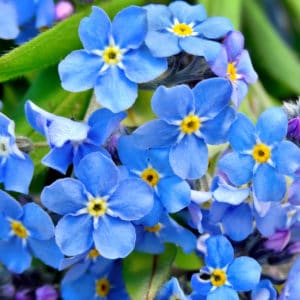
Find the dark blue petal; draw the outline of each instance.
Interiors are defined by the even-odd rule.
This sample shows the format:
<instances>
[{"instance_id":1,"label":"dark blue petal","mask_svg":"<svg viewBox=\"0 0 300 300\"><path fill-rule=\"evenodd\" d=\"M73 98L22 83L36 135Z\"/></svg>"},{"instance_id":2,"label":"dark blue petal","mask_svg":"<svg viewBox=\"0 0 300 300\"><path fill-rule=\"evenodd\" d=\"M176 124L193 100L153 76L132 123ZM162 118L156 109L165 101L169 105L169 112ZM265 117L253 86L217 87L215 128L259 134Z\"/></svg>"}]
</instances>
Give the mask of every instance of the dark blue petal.
<instances>
[{"instance_id":1,"label":"dark blue petal","mask_svg":"<svg viewBox=\"0 0 300 300\"><path fill-rule=\"evenodd\" d=\"M228 106L223 109L214 119L203 122L201 127L200 129L201 133L203 136L206 143L216 145L214 144L219 144L224 143L229 140L228 139L228 131L235 117L235 110L231 107Z\"/></svg>"},{"instance_id":2,"label":"dark blue petal","mask_svg":"<svg viewBox=\"0 0 300 300\"><path fill-rule=\"evenodd\" d=\"M169 8L172 13L174 18L178 19L179 23L186 23L184 24L196 23L204 21L206 18L206 12L204 6L200 4L198 5L191 5L187 3L184 1L174 1L176 2L172 2L169 6Z\"/></svg>"},{"instance_id":3,"label":"dark blue petal","mask_svg":"<svg viewBox=\"0 0 300 300\"><path fill-rule=\"evenodd\" d=\"M153 56L162 58L171 56L177 54L181 51L181 47L179 45L179 38L175 35L174 34L167 31L163 32L155 31L150 31L147 35L145 42L147 46L150 50L153 55Z\"/></svg>"},{"instance_id":4,"label":"dark blue petal","mask_svg":"<svg viewBox=\"0 0 300 300\"><path fill-rule=\"evenodd\" d=\"M147 25L146 10L140 7L136 6L129 6L118 13L115 17L112 23L112 34L115 40L116 45L121 48L130 49L135 49L139 47L143 42L147 33ZM127 27L130 26L130 29Z\"/></svg>"},{"instance_id":5,"label":"dark blue petal","mask_svg":"<svg viewBox=\"0 0 300 300\"><path fill-rule=\"evenodd\" d=\"M260 165L257 170L253 178L253 190L257 199L260 201L281 201L286 193L286 184L285 177L277 172L275 169L266 163Z\"/></svg>"},{"instance_id":6,"label":"dark blue petal","mask_svg":"<svg viewBox=\"0 0 300 300\"><path fill-rule=\"evenodd\" d=\"M235 290L240 291L248 291L253 289L258 283L260 279L261 273L261 267L256 260L252 258L243 256L235 259L231 265L229 265L227 272L228 280Z\"/></svg>"},{"instance_id":7,"label":"dark blue petal","mask_svg":"<svg viewBox=\"0 0 300 300\"><path fill-rule=\"evenodd\" d=\"M249 182L252 179L253 175L254 161L251 155L242 155L238 153L234 152L232 152L227 154L220 159L218 163L218 167L219 167L221 171L225 173L233 184L236 185L242 185Z\"/></svg>"},{"instance_id":8,"label":"dark blue petal","mask_svg":"<svg viewBox=\"0 0 300 300\"><path fill-rule=\"evenodd\" d=\"M113 215L118 217L123 220L129 221L133 220L137 220L149 213L152 208L153 204L153 189L146 183L141 179L128 179L121 182L114 193L109 199L107 203L108 207L113 213Z\"/></svg>"},{"instance_id":9,"label":"dark blue petal","mask_svg":"<svg viewBox=\"0 0 300 300\"><path fill-rule=\"evenodd\" d=\"M19 219L23 213L23 209L21 205L15 199L5 192L1 190L0 191L0 199L1 197L0 206L0 214L1 212L4 216L8 216L13 219Z\"/></svg>"},{"instance_id":10,"label":"dark blue petal","mask_svg":"<svg viewBox=\"0 0 300 300\"><path fill-rule=\"evenodd\" d=\"M13 237L8 241L0 241L0 261L11 271L12 271L16 273L21 273L30 267L32 258L27 248L23 246L22 239L17 237Z\"/></svg>"},{"instance_id":11,"label":"dark blue petal","mask_svg":"<svg viewBox=\"0 0 300 300\"><path fill-rule=\"evenodd\" d=\"M176 176L169 176L161 179L158 183L157 187L160 200L163 204L167 211L171 213L174 213L186 207L190 204L191 199L191 195L190 188L187 182Z\"/></svg>"},{"instance_id":12,"label":"dark blue petal","mask_svg":"<svg viewBox=\"0 0 300 300\"><path fill-rule=\"evenodd\" d=\"M82 183L78 180L70 178L66 178L62 179L59 179L49 186L46 186L42 192L41 196L41 200L42 204L50 210L58 214L64 215L70 213L75 213L82 208L86 206L88 199L85 188Z\"/></svg>"},{"instance_id":13,"label":"dark blue petal","mask_svg":"<svg viewBox=\"0 0 300 300\"><path fill-rule=\"evenodd\" d=\"M0 38L3 39L14 39L18 36L19 32L18 23L18 18L16 10L14 5L10 2L1 0L0 3Z\"/></svg>"},{"instance_id":14,"label":"dark blue petal","mask_svg":"<svg viewBox=\"0 0 300 300\"><path fill-rule=\"evenodd\" d=\"M273 107L264 111L259 117L256 126L257 133L261 141L267 145L271 145L280 142L285 138L287 131L288 120L287 119L287 115L283 109L278 107Z\"/></svg>"},{"instance_id":15,"label":"dark blue petal","mask_svg":"<svg viewBox=\"0 0 300 300\"><path fill-rule=\"evenodd\" d=\"M61 147L57 148L57 147L51 149L49 153L42 159L42 163L47 166L52 168L64 174L66 173L68 166L72 163L73 157L73 146L70 142L68 143L67 143Z\"/></svg>"},{"instance_id":16,"label":"dark blue petal","mask_svg":"<svg viewBox=\"0 0 300 300\"><path fill-rule=\"evenodd\" d=\"M252 233L253 229L253 220L252 213L251 209L248 204L245 203L237 206L233 206L227 210L222 220L222 224L224 229L224 233L228 235L232 240L237 241L242 241Z\"/></svg>"},{"instance_id":17,"label":"dark blue petal","mask_svg":"<svg viewBox=\"0 0 300 300\"><path fill-rule=\"evenodd\" d=\"M235 151L241 152L249 150L253 150L252 149L256 143L255 128L253 124L248 117L243 114L239 113L237 116L236 120L235 120L230 128L229 133L229 140L232 147Z\"/></svg>"},{"instance_id":18,"label":"dark blue petal","mask_svg":"<svg viewBox=\"0 0 300 300\"><path fill-rule=\"evenodd\" d=\"M35 24L36 28L49 27L50 27L54 24L53 23L55 16L55 5L53 0L42 0L44 1L39 1L37 2L36 11L36 19Z\"/></svg>"},{"instance_id":19,"label":"dark blue petal","mask_svg":"<svg viewBox=\"0 0 300 300\"><path fill-rule=\"evenodd\" d=\"M23 206L24 211L24 214L22 218L22 222L26 229L28 229L30 233L30 238L41 240L46 240L52 238L54 235L54 226L52 221L49 215L38 205L34 203L28 203Z\"/></svg>"},{"instance_id":20,"label":"dark blue petal","mask_svg":"<svg viewBox=\"0 0 300 300\"><path fill-rule=\"evenodd\" d=\"M84 50L77 50L70 53L65 59L60 62L58 69L63 88L69 91L73 92L77 92L87 90L94 87L101 68L102 68L103 64L103 60L98 56L94 54L89 53Z\"/></svg>"},{"instance_id":21,"label":"dark blue petal","mask_svg":"<svg viewBox=\"0 0 300 300\"><path fill-rule=\"evenodd\" d=\"M90 51L93 50L102 50L109 45L109 37L111 34L111 23L109 18L102 8L98 8L100 7L93 6L93 10L90 16L83 18L80 23L79 28L79 33L80 39L85 49Z\"/></svg>"},{"instance_id":22,"label":"dark blue petal","mask_svg":"<svg viewBox=\"0 0 300 300\"><path fill-rule=\"evenodd\" d=\"M115 66L112 66L98 77L95 87L95 92L97 101L106 108L110 109L112 112L116 113L121 111L127 109L132 106L137 97L137 84L128 79L124 73L124 71Z\"/></svg>"},{"instance_id":23,"label":"dark blue petal","mask_svg":"<svg viewBox=\"0 0 300 300\"><path fill-rule=\"evenodd\" d=\"M202 139L197 137L193 135L186 135L180 142L171 148L170 155L170 164L175 174L184 179L196 179L202 177L206 171L208 166L208 150L206 145Z\"/></svg>"},{"instance_id":24,"label":"dark blue petal","mask_svg":"<svg viewBox=\"0 0 300 300\"><path fill-rule=\"evenodd\" d=\"M186 85L181 85L169 88L162 86L157 88L152 98L151 103L152 108L156 115L161 119L167 122L176 121L180 121L184 118L191 113L194 113L195 107L195 102L193 94L190 88Z\"/></svg>"},{"instance_id":25,"label":"dark blue petal","mask_svg":"<svg viewBox=\"0 0 300 300\"><path fill-rule=\"evenodd\" d=\"M126 53L124 55L122 62L124 66L124 71L127 78L134 82L138 83L147 82L160 76L167 68L167 60L163 58L159 58L153 57L149 50L146 46L142 46L136 50L133 50Z\"/></svg>"},{"instance_id":26,"label":"dark blue petal","mask_svg":"<svg viewBox=\"0 0 300 300\"><path fill-rule=\"evenodd\" d=\"M112 160L106 157L102 154L98 152L94 152L85 156L80 162L76 173L78 177L83 183L88 191L94 196L104 196L110 194L113 189L117 186L118 182L119 172Z\"/></svg>"},{"instance_id":27,"label":"dark blue petal","mask_svg":"<svg viewBox=\"0 0 300 300\"><path fill-rule=\"evenodd\" d=\"M134 226L129 222L125 221L105 215L105 216L100 219L98 228L94 231L93 235L96 248L100 252L103 257L111 259L122 258L126 257L129 253L133 251L135 244L136 236Z\"/></svg>"},{"instance_id":28,"label":"dark blue petal","mask_svg":"<svg viewBox=\"0 0 300 300\"><path fill-rule=\"evenodd\" d=\"M6 162L5 166L4 185L6 190L15 191L25 194L29 194L28 193L29 186L33 175L34 167L33 162L27 154L22 154L24 155L24 159L17 156L9 156Z\"/></svg>"},{"instance_id":29,"label":"dark blue petal","mask_svg":"<svg viewBox=\"0 0 300 300\"><path fill-rule=\"evenodd\" d=\"M24 0L20 1L18 0L14 0L9 2L13 2L13 4L17 11L18 16L18 20L19 26L24 24L30 21L30 19L32 19L35 13L35 1L33 0Z\"/></svg>"},{"instance_id":30,"label":"dark blue petal","mask_svg":"<svg viewBox=\"0 0 300 300\"><path fill-rule=\"evenodd\" d=\"M52 267L58 269L58 268L64 257L63 255L56 244L54 238L47 240L42 240L44 241L32 239L31 238L27 241L29 242L29 246L33 255L41 260L47 265Z\"/></svg>"},{"instance_id":31,"label":"dark blue petal","mask_svg":"<svg viewBox=\"0 0 300 300\"><path fill-rule=\"evenodd\" d=\"M183 50L188 53L198 56L204 56L205 60L211 63L216 59L220 52L222 48L220 43L202 38L197 36L191 36L180 39L179 44L182 49Z\"/></svg>"},{"instance_id":32,"label":"dark blue petal","mask_svg":"<svg viewBox=\"0 0 300 300\"><path fill-rule=\"evenodd\" d=\"M227 80L222 78L212 78L199 82L193 89L195 100L196 114L202 117L213 118L225 108L229 104L232 91L231 83Z\"/></svg>"},{"instance_id":33,"label":"dark blue petal","mask_svg":"<svg viewBox=\"0 0 300 300\"><path fill-rule=\"evenodd\" d=\"M81 254L91 248L93 243L93 220L91 216L87 214L77 216L67 215L60 219L56 227L55 232L56 242L60 249L65 255L70 256Z\"/></svg>"},{"instance_id":34,"label":"dark blue petal","mask_svg":"<svg viewBox=\"0 0 300 300\"><path fill-rule=\"evenodd\" d=\"M221 235L215 235L217 236L212 236L210 237L206 240L207 252L205 259L207 266L214 268L223 268L232 262L234 258L234 252L230 242L229 243L228 239Z\"/></svg>"},{"instance_id":35,"label":"dark blue petal","mask_svg":"<svg viewBox=\"0 0 300 300\"><path fill-rule=\"evenodd\" d=\"M222 17L214 16L216 17L211 17L207 19L203 22L196 26L195 25L194 31L198 32L200 36L204 36L205 38L212 39L218 39L224 37L227 33L233 29L233 27L229 19Z\"/></svg>"}]
</instances>

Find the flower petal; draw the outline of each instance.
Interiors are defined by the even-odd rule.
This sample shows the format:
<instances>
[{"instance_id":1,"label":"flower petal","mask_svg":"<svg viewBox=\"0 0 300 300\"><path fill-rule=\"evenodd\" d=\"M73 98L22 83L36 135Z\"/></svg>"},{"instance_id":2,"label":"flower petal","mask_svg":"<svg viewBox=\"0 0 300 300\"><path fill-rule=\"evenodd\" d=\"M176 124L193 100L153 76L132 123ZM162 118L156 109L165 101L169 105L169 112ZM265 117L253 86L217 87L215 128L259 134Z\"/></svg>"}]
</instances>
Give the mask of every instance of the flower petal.
<instances>
[{"instance_id":1,"label":"flower petal","mask_svg":"<svg viewBox=\"0 0 300 300\"><path fill-rule=\"evenodd\" d=\"M120 183L113 195L109 198L108 203L108 208L113 212L113 216L116 216L123 220L129 221L133 220L137 220L149 213L153 206L153 189L151 189L149 185L140 179L128 179L120 182Z\"/></svg>"},{"instance_id":2,"label":"flower petal","mask_svg":"<svg viewBox=\"0 0 300 300\"><path fill-rule=\"evenodd\" d=\"M174 18L178 19L179 23L183 23L187 24L194 23L198 23L204 21L206 18L206 12L204 6L200 4L196 5L191 5L183 1L174 1L176 2L172 2L169 6L169 9L172 13Z\"/></svg>"},{"instance_id":3,"label":"flower petal","mask_svg":"<svg viewBox=\"0 0 300 300\"><path fill-rule=\"evenodd\" d=\"M239 300L239 297L236 291L230 287L226 286L223 286L216 289L207 295L207 299L205 300L219 300L221 299Z\"/></svg>"},{"instance_id":4,"label":"flower petal","mask_svg":"<svg viewBox=\"0 0 300 300\"><path fill-rule=\"evenodd\" d=\"M77 50L70 53L65 59L61 61L58 67L59 73L63 88L69 91L73 92L77 92L87 90L92 88L95 86L98 75L99 77L99 72L103 65L103 60L98 56L94 54L89 53L84 50Z\"/></svg>"},{"instance_id":5,"label":"flower petal","mask_svg":"<svg viewBox=\"0 0 300 300\"><path fill-rule=\"evenodd\" d=\"M273 107L266 110L262 113L258 119L256 126L257 134L262 142L268 144L266 145L271 145L282 141L285 137L287 132L287 128L288 124L287 115L283 109L278 107Z\"/></svg>"},{"instance_id":6,"label":"flower petal","mask_svg":"<svg viewBox=\"0 0 300 300\"><path fill-rule=\"evenodd\" d=\"M253 289L259 283L261 272L261 267L256 260L252 258L243 256L235 259L231 265L229 265L227 272L228 280L235 290L240 291L248 291Z\"/></svg>"},{"instance_id":7,"label":"flower petal","mask_svg":"<svg viewBox=\"0 0 300 300\"><path fill-rule=\"evenodd\" d=\"M115 113L125 110L132 106L137 97L137 84L133 82L127 78L122 70L115 66L111 66L105 72L100 74L95 85L95 91L97 102L110 110Z\"/></svg>"},{"instance_id":8,"label":"flower petal","mask_svg":"<svg viewBox=\"0 0 300 300\"><path fill-rule=\"evenodd\" d=\"M93 218L87 214L77 216L67 215L60 219L56 227L55 232L56 241L58 246L63 253L68 256L78 255L88 250L92 247L93 241Z\"/></svg>"},{"instance_id":9,"label":"flower petal","mask_svg":"<svg viewBox=\"0 0 300 300\"><path fill-rule=\"evenodd\" d=\"M115 42L120 48L131 49L135 49L139 47L143 42L147 33L147 25L146 10L140 7L132 5L120 11L115 17L112 23L112 34L114 38ZM128 27L130 23L130 29Z\"/></svg>"},{"instance_id":10,"label":"flower petal","mask_svg":"<svg viewBox=\"0 0 300 300\"><path fill-rule=\"evenodd\" d=\"M18 18L17 13L13 3L6 1L0 1L0 38L9 40L10 39L14 39L19 35Z\"/></svg>"},{"instance_id":11,"label":"flower petal","mask_svg":"<svg viewBox=\"0 0 300 300\"><path fill-rule=\"evenodd\" d=\"M133 251L135 244L136 236L134 226L129 222L125 221L105 215L105 216L100 219L98 228L94 231L93 235L95 243L96 248L102 256L111 259L122 258L126 257L129 253Z\"/></svg>"},{"instance_id":12,"label":"flower petal","mask_svg":"<svg viewBox=\"0 0 300 300\"><path fill-rule=\"evenodd\" d=\"M50 210L58 214L64 215L70 213L75 213L86 205L88 199L84 185L78 180L70 178L65 178L63 179L59 179L49 186L45 187L42 192L41 197L42 204Z\"/></svg>"},{"instance_id":13,"label":"flower petal","mask_svg":"<svg viewBox=\"0 0 300 300\"><path fill-rule=\"evenodd\" d=\"M170 160L170 164L175 174L184 179L196 179L202 177L206 171L208 166L208 150L206 145L202 139L197 137L193 135L186 135L180 142L171 148L169 159Z\"/></svg>"},{"instance_id":14,"label":"flower petal","mask_svg":"<svg viewBox=\"0 0 300 300\"><path fill-rule=\"evenodd\" d=\"M134 82L139 83L147 82L160 76L167 68L167 60L163 58L159 58L153 57L149 50L146 46L142 46L136 50L128 51L124 56L122 60L124 67L124 71L127 78Z\"/></svg>"},{"instance_id":15,"label":"flower petal","mask_svg":"<svg viewBox=\"0 0 300 300\"><path fill-rule=\"evenodd\" d=\"M228 56L230 62L236 61L237 56L243 51L244 47L244 38L243 34L239 31L231 31L226 37L223 43L226 49Z\"/></svg>"},{"instance_id":16,"label":"flower petal","mask_svg":"<svg viewBox=\"0 0 300 300\"><path fill-rule=\"evenodd\" d=\"M76 172L77 176L83 183L88 191L94 196L102 196L109 195L111 192L118 184L119 172L113 161L105 156L99 152L92 152L84 157L80 162Z\"/></svg>"},{"instance_id":17,"label":"flower petal","mask_svg":"<svg viewBox=\"0 0 300 300\"><path fill-rule=\"evenodd\" d=\"M92 12L89 16L82 19L78 28L80 39L85 49L89 51L94 50L103 50L109 43L109 37L111 33L111 23L109 18L103 9L98 7L94 6L92 8Z\"/></svg>"},{"instance_id":18,"label":"flower petal","mask_svg":"<svg viewBox=\"0 0 300 300\"><path fill-rule=\"evenodd\" d=\"M257 81L258 77L258 76L253 67L249 54L247 50L243 50L240 55L238 59L238 61L236 65L237 73L242 75L242 78L248 83L253 83Z\"/></svg>"},{"instance_id":19,"label":"flower petal","mask_svg":"<svg viewBox=\"0 0 300 300\"><path fill-rule=\"evenodd\" d=\"M8 216L13 219L19 219L23 213L23 209L19 202L15 200L15 199L5 192L1 190L0 191L0 199L1 197L0 206L0 213L4 215L4 216Z\"/></svg>"}]
</instances>

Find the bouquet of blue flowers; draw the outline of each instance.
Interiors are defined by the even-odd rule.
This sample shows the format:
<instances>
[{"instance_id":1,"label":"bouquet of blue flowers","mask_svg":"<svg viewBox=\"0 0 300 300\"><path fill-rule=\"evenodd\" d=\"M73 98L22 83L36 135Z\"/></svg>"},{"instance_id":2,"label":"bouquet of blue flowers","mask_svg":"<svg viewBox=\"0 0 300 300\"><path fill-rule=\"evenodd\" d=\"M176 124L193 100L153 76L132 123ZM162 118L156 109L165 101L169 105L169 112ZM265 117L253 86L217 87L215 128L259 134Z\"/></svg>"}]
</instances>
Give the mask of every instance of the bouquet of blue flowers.
<instances>
[{"instance_id":1,"label":"bouquet of blue flowers","mask_svg":"<svg viewBox=\"0 0 300 300\"><path fill-rule=\"evenodd\" d=\"M299 24L290 20L288 30L275 21L278 14L300 18L300 8L297 0L289 0L280 8L278 0L271 11L273 26L257 1L236 0L232 1L156 1L152 3L142 0L106 1L0 0L0 80L1 84L0 146L0 299L31 300L153 300L300 300L300 294L300 109L300 62L292 49L300 36Z\"/></svg>"}]
</instances>

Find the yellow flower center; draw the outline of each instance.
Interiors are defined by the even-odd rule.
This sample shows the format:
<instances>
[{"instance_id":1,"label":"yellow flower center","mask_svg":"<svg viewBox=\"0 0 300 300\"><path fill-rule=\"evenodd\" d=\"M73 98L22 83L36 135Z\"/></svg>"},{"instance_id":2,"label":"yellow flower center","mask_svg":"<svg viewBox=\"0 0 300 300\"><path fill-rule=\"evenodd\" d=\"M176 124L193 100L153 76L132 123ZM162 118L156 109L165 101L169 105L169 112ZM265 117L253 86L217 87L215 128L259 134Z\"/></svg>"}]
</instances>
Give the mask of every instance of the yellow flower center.
<instances>
[{"instance_id":1,"label":"yellow flower center","mask_svg":"<svg viewBox=\"0 0 300 300\"><path fill-rule=\"evenodd\" d=\"M219 269L214 269L211 275L210 280L212 285L218 287L223 286L225 283L227 279L226 273L223 270Z\"/></svg>"},{"instance_id":2,"label":"yellow flower center","mask_svg":"<svg viewBox=\"0 0 300 300\"><path fill-rule=\"evenodd\" d=\"M155 224L157 225L151 226L145 226L144 228L146 231L154 233L159 231L161 228L161 224L159 223Z\"/></svg>"},{"instance_id":3,"label":"yellow flower center","mask_svg":"<svg viewBox=\"0 0 300 300\"><path fill-rule=\"evenodd\" d=\"M258 144L254 146L252 155L255 161L260 162L258 163L263 163L267 162L271 155L271 151L268 146L267 146L264 144Z\"/></svg>"},{"instance_id":4,"label":"yellow flower center","mask_svg":"<svg viewBox=\"0 0 300 300\"><path fill-rule=\"evenodd\" d=\"M228 63L227 70L227 74L230 80L231 81L235 81L237 78L237 71L234 63Z\"/></svg>"},{"instance_id":5,"label":"yellow flower center","mask_svg":"<svg viewBox=\"0 0 300 300\"><path fill-rule=\"evenodd\" d=\"M104 62L107 64L113 65L117 64L121 61L121 57L122 57L121 51L118 47L114 46L110 46L106 47L102 55L103 57Z\"/></svg>"},{"instance_id":6,"label":"yellow flower center","mask_svg":"<svg viewBox=\"0 0 300 300\"><path fill-rule=\"evenodd\" d=\"M106 213L107 209L107 205L105 201L101 198L94 198L89 201L87 206L88 212L88 213L94 217L97 217L102 216Z\"/></svg>"},{"instance_id":7,"label":"yellow flower center","mask_svg":"<svg viewBox=\"0 0 300 300\"><path fill-rule=\"evenodd\" d=\"M155 169L151 168L146 168L148 169L143 170L142 174L140 175L142 179L148 183L149 185L153 187L156 186L159 181L159 174Z\"/></svg>"},{"instance_id":8,"label":"yellow flower center","mask_svg":"<svg viewBox=\"0 0 300 300\"><path fill-rule=\"evenodd\" d=\"M181 126L181 131L186 134L190 134L195 132L198 131L201 125L201 121L199 117L195 115L190 115L186 117L181 121L180 128Z\"/></svg>"},{"instance_id":9,"label":"yellow flower center","mask_svg":"<svg viewBox=\"0 0 300 300\"><path fill-rule=\"evenodd\" d=\"M97 258L100 254L97 249L93 248L95 249L90 250L89 254L88 255L89 258L93 259Z\"/></svg>"},{"instance_id":10,"label":"yellow flower center","mask_svg":"<svg viewBox=\"0 0 300 300\"><path fill-rule=\"evenodd\" d=\"M178 23L174 25L172 29L174 34L179 35L177 36L184 37L189 36L193 34L193 29L190 25L183 23Z\"/></svg>"},{"instance_id":11,"label":"yellow flower center","mask_svg":"<svg viewBox=\"0 0 300 300\"><path fill-rule=\"evenodd\" d=\"M27 238L28 234L28 232L26 228L25 228L21 222L17 221L12 221L11 224L11 228L14 234L20 238Z\"/></svg>"},{"instance_id":12,"label":"yellow flower center","mask_svg":"<svg viewBox=\"0 0 300 300\"><path fill-rule=\"evenodd\" d=\"M110 288L110 284L108 280L104 278L102 278L96 281L96 294L100 297L105 297L109 294Z\"/></svg>"}]
</instances>

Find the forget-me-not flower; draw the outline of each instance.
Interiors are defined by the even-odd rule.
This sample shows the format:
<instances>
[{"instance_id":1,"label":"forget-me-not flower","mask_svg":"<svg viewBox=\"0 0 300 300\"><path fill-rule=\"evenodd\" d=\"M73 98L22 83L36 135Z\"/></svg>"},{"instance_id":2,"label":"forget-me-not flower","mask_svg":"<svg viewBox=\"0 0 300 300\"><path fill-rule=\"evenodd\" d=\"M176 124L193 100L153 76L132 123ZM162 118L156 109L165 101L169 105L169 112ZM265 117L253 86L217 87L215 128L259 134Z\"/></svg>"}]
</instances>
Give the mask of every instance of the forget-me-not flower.
<instances>
[{"instance_id":1,"label":"forget-me-not flower","mask_svg":"<svg viewBox=\"0 0 300 300\"><path fill-rule=\"evenodd\" d=\"M169 281L162 286L158 292L155 298L155 300L164 300L168 299L175 300L185 300L189 299L187 297L182 290L176 277L172 277Z\"/></svg>"},{"instance_id":2,"label":"forget-me-not flower","mask_svg":"<svg viewBox=\"0 0 300 300\"><path fill-rule=\"evenodd\" d=\"M70 256L81 254L91 248L93 244L99 253L104 257L112 259L125 257L134 249L136 237L134 226L131 222L139 219L143 217L152 209L153 203L153 192L149 186L141 179L136 178L127 179L120 181L118 169L110 159L98 152L94 152L85 156L81 161L77 170L77 176L79 180L71 178L66 178L58 180L43 190L41 197L42 203L49 209L54 212L63 216L58 222L55 233L57 244L65 255Z\"/></svg>"},{"instance_id":3,"label":"forget-me-not flower","mask_svg":"<svg viewBox=\"0 0 300 300\"><path fill-rule=\"evenodd\" d=\"M217 40L225 36L227 32L233 29L231 22L224 17L213 17L207 18L205 8L201 4L195 5L191 5L183 1L174 1L168 6L154 4L146 6L147 12L149 29L145 42L155 57L168 57L177 54L182 51L193 55L204 56L207 61L213 61L221 49L221 45Z\"/></svg>"},{"instance_id":4,"label":"forget-me-not flower","mask_svg":"<svg viewBox=\"0 0 300 300\"><path fill-rule=\"evenodd\" d=\"M115 114L107 109L98 109L92 113L86 123L72 120L64 117L54 115L42 109L29 100L25 105L25 111L28 122L35 130L46 137L48 143L51 148L50 152L42 159L42 163L62 173L66 172L69 165L73 163L75 167L75 171L81 159L89 153L97 151L101 152L105 155L110 156L103 146L108 138L119 125L120 121L125 118L126 113L122 112Z\"/></svg>"},{"instance_id":5,"label":"forget-me-not flower","mask_svg":"<svg viewBox=\"0 0 300 300\"><path fill-rule=\"evenodd\" d=\"M39 258L46 264L57 269L63 257L54 240L54 226L50 217L40 206L34 203L26 203L23 207L14 199L11 196L0 190L0 195L1 199L0 204L0 260L8 269L17 273L21 273L32 265L31 264L32 256Z\"/></svg>"},{"instance_id":6,"label":"forget-me-not flower","mask_svg":"<svg viewBox=\"0 0 300 300\"><path fill-rule=\"evenodd\" d=\"M218 235L210 237L206 240L207 252L205 259L206 266L202 267L199 273L192 275L191 283L193 290L201 295L206 296L208 300L214 300L227 299L238 300L239 298L237 292L248 291L252 290L258 284L261 273L261 267L255 259L245 256L234 258L234 251L232 245L224 236Z\"/></svg>"},{"instance_id":7,"label":"forget-me-not flower","mask_svg":"<svg viewBox=\"0 0 300 300\"><path fill-rule=\"evenodd\" d=\"M136 136L137 143L142 147L170 147L169 161L174 173L185 179L196 179L201 177L206 172L208 164L208 153L207 144L219 144L227 141L227 131L233 120L235 115L233 110L229 105L232 89L230 84L226 79L218 78L212 78L200 82L192 90L186 85L181 85L169 88L161 86L156 90L152 98L152 109L160 119L151 121L138 128L133 134Z\"/></svg>"},{"instance_id":8,"label":"forget-me-not flower","mask_svg":"<svg viewBox=\"0 0 300 300\"><path fill-rule=\"evenodd\" d=\"M256 127L253 124L245 115L240 113L230 128L229 133L229 138L230 144L234 151L223 156L218 164L221 171L225 173L233 184L239 186L249 182L253 178L253 192L259 201L279 201L283 199L286 191L286 183L284 175L294 176L295 173L300 164L300 151L298 147L291 142L282 140L285 138L287 130L287 116L283 109L274 107L263 112L258 119Z\"/></svg>"},{"instance_id":9,"label":"forget-me-not flower","mask_svg":"<svg viewBox=\"0 0 300 300\"><path fill-rule=\"evenodd\" d=\"M14 191L26 194L28 193L28 189L33 175L34 167L33 163L29 156L25 153L19 150L16 143L15 134L14 130L15 126L14 122L4 115L5 114L0 113L0 182L4 183L4 186L6 190Z\"/></svg>"},{"instance_id":10,"label":"forget-me-not flower","mask_svg":"<svg viewBox=\"0 0 300 300\"><path fill-rule=\"evenodd\" d=\"M144 42L147 31L147 27L146 10L140 7L134 6L129 6L118 13L115 17L112 23L105 12L100 7L93 7L93 11L91 15L82 20L79 27L79 37L85 49L74 51L65 58L59 65L59 72L63 87L67 90L74 92L83 91L89 89L94 88L97 101L103 106L114 112L118 112L131 107L137 97L137 84L149 81L161 75L167 68L167 64L166 59L153 57Z\"/></svg>"}]
</instances>

